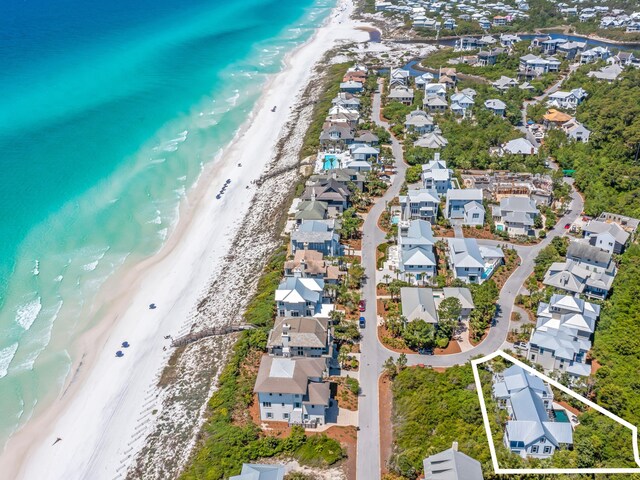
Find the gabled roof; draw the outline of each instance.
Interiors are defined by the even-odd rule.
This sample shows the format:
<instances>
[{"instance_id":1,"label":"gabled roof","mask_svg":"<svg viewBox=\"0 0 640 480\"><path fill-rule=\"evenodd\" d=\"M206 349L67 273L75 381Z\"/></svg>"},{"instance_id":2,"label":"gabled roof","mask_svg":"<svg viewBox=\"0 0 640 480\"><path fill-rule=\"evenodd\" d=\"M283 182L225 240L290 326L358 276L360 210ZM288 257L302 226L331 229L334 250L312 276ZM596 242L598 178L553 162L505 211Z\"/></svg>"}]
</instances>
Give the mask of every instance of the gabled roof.
<instances>
[{"instance_id":1,"label":"gabled roof","mask_svg":"<svg viewBox=\"0 0 640 480\"><path fill-rule=\"evenodd\" d=\"M284 480L285 468L280 465L245 464L242 467L241 474L235 476L229 477L229 480Z\"/></svg>"},{"instance_id":2,"label":"gabled roof","mask_svg":"<svg viewBox=\"0 0 640 480\"><path fill-rule=\"evenodd\" d=\"M275 300L290 303L300 303L311 302L316 303L320 301L324 287L324 280L312 278L286 277L280 284L275 293Z\"/></svg>"},{"instance_id":3,"label":"gabled roof","mask_svg":"<svg viewBox=\"0 0 640 480\"><path fill-rule=\"evenodd\" d=\"M505 110L507 106L504 102L498 99L488 99L490 100L486 100L484 104L486 108L493 110Z\"/></svg>"},{"instance_id":4,"label":"gabled roof","mask_svg":"<svg viewBox=\"0 0 640 480\"><path fill-rule=\"evenodd\" d=\"M441 135L435 132L431 132L422 136L416 141L414 142L414 146L433 149L438 149L444 147L448 144L448 140Z\"/></svg>"},{"instance_id":5,"label":"gabled roof","mask_svg":"<svg viewBox=\"0 0 640 480\"><path fill-rule=\"evenodd\" d=\"M480 462L456 450L456 448L452 448L426 458L423 461L425 480L483 480L482 470Z\"/></svg>"},{"instance_id":6,"label":"gabled roof","mask_svg":"<svg viewBox=\"0 0 640 480\"><path fill-rule=\"evenodd\" d=\"M478 246L477 240L469 238L450 238L448 239L451 262L455 268L484 268L484 259L483 259Z\"/></svg>"},{"instance_id":7,"label":"gabled roof","mask_svg":"<svg viewBox=\"0 0 640 480\"><path fill-rule=\"evenodd\" d=\"M401 297L402 313L405 318L409 321L421 319L429 323L437 323L438 319L436 307L432 289L426 288L402 287L400 293Z\"/></svg>"},{"instance_id":8,"label":"gabled roof","mask_svg":"<svg viewBox=\"0 0 640 480\"><path fill-rule=\"evenodd\" d=\"M289 338L288 342L291 347L326 348L328 336L328 320L312 317L277 317L275 321L273 329L270 331L267 346L272 347L282 345L282 341L283 331L288 331Z\"/></svg>"},{"instance_id":9,"label":"gabled roof","mask_svg":"<svg viewBox=\"0 0 640 480\"><path fill-rule=\"evenodd\" d=\"M630 235L616 223L610 223L604 222L597 220L592 220L583 227L583 231L598 235L600 234L607 233L611 235L617 242L624 245L627 241Z\"/></svg>"},{"instance_id":10,"label":"gabled roof","mask_svg":"<svg viewBox=\"0 0 640 480\"><path fill-rule=\"evenodd\" d=\"M611 262L612 254L597 247L584 242L571 241L567 249L567 257L581 262L602 264L607 265Z\"/></svg>"},{"instance_id":11,"label":"gabled roof","mask_svg":"<svg viewBox=\"0 0 640 480\"><path fill-rule=\"evenodd\" d=\"M512 154L516 154L531 155L537 153L537 149L528 139L524 138L519 138L510 141L506 143L503 147L505 151Z\"/></svg>"}]
</instances>

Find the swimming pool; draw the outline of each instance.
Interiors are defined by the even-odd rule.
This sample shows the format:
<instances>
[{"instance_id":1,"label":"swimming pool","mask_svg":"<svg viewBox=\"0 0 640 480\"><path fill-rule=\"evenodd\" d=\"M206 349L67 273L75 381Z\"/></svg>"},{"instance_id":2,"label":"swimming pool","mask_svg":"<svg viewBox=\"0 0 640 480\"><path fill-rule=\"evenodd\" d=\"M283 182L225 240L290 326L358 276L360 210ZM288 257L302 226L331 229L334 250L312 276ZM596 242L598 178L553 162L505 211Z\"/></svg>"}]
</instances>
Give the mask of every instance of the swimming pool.
<instances>
[{"instance_id":1,"label":"swimming pool","mask_svg":"<svg viewBox=\"0 0 640 480\"><path fill-rule=\"evenodd\" d=\"M398 224L400 219L399 215L393 215L391 219L391 223L394 225L396 225Z\"/></svg>"},{"instance_id":2,"label":"swimming pool","mask_svg":"<svg viewBox=\"0 0 640 480\"><path fill-rule=\"evenodd\" d=\"M565 410L554 410L554 414L556 422L565 423L569 423L569 419L567 414Z\"/></svg>"},{"instance_id":3,"label":"swimming pool","mask_svg":"<svg viewBox=\"0 0 640 480\"><path fill-rule=\"evenodd\" d=\"M334 169L339 167L339 161L336 155L325 155L323 165L323 169L326 170Z\"/></svg>"}]
</instances>

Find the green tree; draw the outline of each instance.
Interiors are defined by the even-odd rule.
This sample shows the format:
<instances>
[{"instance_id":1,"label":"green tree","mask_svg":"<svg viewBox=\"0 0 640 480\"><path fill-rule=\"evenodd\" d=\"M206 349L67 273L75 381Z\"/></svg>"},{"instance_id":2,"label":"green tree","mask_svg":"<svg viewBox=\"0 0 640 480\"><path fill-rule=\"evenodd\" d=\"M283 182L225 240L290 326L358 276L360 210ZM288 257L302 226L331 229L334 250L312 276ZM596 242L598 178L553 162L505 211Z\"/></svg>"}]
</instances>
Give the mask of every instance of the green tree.
<instances>
[{"instance_id":1,"label":"green tree","mask_svg":"<svg viewBox=\"0 0 640 480\"><path fill-rule=\"evenodd\" d=\"M405 328L403 334L403 338L408 347L414 350L418 350L422 349L431 348L435 345L435 337L436 331L433 325L421 319L417 319L408 323Z\"/></svg>"}]
</instances>

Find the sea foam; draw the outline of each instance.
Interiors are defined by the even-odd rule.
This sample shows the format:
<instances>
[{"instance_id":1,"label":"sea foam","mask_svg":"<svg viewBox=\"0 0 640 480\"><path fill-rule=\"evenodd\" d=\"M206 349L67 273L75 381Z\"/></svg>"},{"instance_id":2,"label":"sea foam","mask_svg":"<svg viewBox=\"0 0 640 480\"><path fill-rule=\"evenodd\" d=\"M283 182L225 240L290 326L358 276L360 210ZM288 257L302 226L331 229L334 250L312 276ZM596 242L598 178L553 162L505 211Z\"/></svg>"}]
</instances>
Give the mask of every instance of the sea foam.
<instances>
[{"instance_id":1,"label":"sea foam","mask_svg":"<svg viewBox=\"0 0 640 480\"><path fill-rule=\"evenodd\" d=\"M8 370L9 366L14 357L18 347L18 343L17 342L10 346L0 350L0 378L6 377Z\"/></svg>"},{"instance_id":2,"label":"sea foam","mask_svg":"<svg viewBox=\"0 0 640 480\"><path fill-rule=\"evenodd\" d=\"M41 302L41 298L37 296L37 298L19 306L16 311L16 323L22 327L25 331L28 331L38 316L42 308Z\"/></svg>"}]
</instances>

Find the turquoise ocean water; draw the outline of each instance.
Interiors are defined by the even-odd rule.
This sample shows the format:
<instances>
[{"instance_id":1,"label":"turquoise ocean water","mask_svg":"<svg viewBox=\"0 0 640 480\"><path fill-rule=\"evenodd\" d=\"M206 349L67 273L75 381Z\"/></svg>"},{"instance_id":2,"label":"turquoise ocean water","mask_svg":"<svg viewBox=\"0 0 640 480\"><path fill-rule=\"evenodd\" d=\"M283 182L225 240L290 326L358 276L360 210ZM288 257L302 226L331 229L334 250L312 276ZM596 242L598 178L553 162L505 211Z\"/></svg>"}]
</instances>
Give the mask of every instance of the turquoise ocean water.
<instances>
[{"instance_id":1,"label":"turquoise ocean water","mask_svg":"<svg viewBox=\"0 0 640 480\"><path fill-rule=\"evenodd\" d=\"M309 38L329 13L336 0L197 0L182 2L163 0L59 0L4 0L0 6L0 167L0 343L0 445L41 406L58 394L72 363L68 350L78 336L99 321L85 314L102 284L124 266L142 259L159 250L176 221L179 203L202 170L232 138L257 101L268 74L279 72L285 54Z\"/></svg>"}]
</instances>

